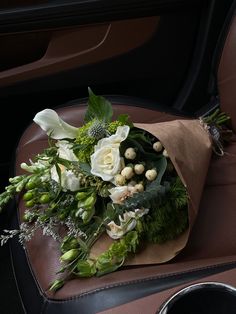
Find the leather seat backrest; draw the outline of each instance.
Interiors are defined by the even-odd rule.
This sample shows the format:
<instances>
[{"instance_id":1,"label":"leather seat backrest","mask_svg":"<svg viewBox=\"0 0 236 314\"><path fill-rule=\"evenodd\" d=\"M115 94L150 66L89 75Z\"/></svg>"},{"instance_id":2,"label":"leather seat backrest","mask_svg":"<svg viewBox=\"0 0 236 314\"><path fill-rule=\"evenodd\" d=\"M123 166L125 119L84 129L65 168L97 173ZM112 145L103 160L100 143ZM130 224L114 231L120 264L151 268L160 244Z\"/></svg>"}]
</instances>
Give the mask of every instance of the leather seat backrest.
<instances>
[{"instance_id":1,"label":"leather seat backrest","mask_svg":"<svg viewBox=\"0 0 236 314\"><path fill-rule=\"evenodd\" d=\"M236 131L236 13L234 10L234 15L231 20L231 22L226 35L226 39L224 43L220 60L218 69L217 78L218 89L220 98L221 107L222 111L226 112L231 118L233 130Z\"/></svg>"}]
</instances>

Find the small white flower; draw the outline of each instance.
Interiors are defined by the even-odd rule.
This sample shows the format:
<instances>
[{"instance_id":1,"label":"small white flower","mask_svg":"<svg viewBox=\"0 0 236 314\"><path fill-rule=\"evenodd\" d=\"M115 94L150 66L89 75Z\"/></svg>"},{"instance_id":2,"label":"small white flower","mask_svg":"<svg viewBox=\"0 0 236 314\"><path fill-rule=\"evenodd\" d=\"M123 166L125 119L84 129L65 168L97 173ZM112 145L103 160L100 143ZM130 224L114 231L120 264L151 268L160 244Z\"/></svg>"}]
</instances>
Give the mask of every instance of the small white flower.
<instances>
[{"instance_id":1,"label":"small white flower","mask_svg":"<svg viewBox=\"0 0 236 314\"><path fill-rule=\"evenodd\" d=\"M22 169L27 171L31 173L38 172L36 171L47 169L49 167L48 158L43 158L45 159L41 159L36 162L32 162L34 161L30 160L30 165L28 165L25 163L21 163L21 165L20 165Z\"/></svg>"},{"instance_id":2,"label":"small white flower","mask_svg":"<svg viewBox=\"0 0 236 314\"><path fill-rule=\"evenodd\" d=\"M108 190L110 193L110 197L113 202L113 203L118 204L122 204L124 200L128 197L132 196L136 191L134 187L132 186L120 186L118 187L112 188Z\"/></svg>"},{"instance_id":3,"label":"small white flower","mask_svg":"<svg viewBox=\"0 0 236 314\"><path fill-rule=\"evenodd\" d=\"M61 141L57 141L56 145L59 157L63 159L65 159L69 161L79 161L73 152L72 147L74 145L66 141L62 140Z\"/></svg>"},{"instance_id":4,"label":"small white flower","mask_svg":"<svg viewBox=\"0 0 236 314\"><path fill-rule=\"evenodd\" d=\"M77 191L80 187L80 181L79 179L72 170L67 170L64 165L59 165L61 172L61 183L60 180L56 167L54 165L51 169L51 178L58 183L60 183L63 189L64 190Z\"/></svg>"},{"instance_id":5,"label":"small white flower","mask_svg":"<svg viewBox=\"0 0 236 314\"><path fill-rule=\"evenodd\" d=\"M123 159L120 155L119 146L120 148L120 143L126 139L128 135L129 131L129 126L121 126L117 128L116 134L113 135L107 138L102 139L98 141L98 143L95 147L94 153L91 156L91 173L96 176L101 177L105 181L114 181L114 177L119 173L123 167L124 163Z\"/></svg>"},{"instance_id":6,"label":"small white flower","mask_svg":"<svg viewBox=\"0 0 236 314\"><path fill-rule=\"evenodd\" d=\"M35 115L33 121L37 124L49 135L54 139L59 139L68 138L72 139L76 138L77 134L78 128L72 126L62 120L54 110L48 109L44 109L46 110L41 111Z\"/></svg>"},{"instance_id":7,"label":"small white flower","mask_svg":"<svg viewBox=\"0 0 236 314\"><path fill-rule=\"evenodd\" d=\"M109 229L106 230L107 234L113 239L118 239L120 238L129 231L130 231L135 228L135 227L137 223L135 219L130 219L129 217L130 221L125 227L125 225L121 226L117 225L114 221L112 221L109 223L108 224Z\"/></svg>"},{"instance_id":8,"label":"small white flower","mask_svg":"<svg viewBox=\"0 0 236 314\"><path fill-rule=\"evenodd\" d=\"M109 229L106 230L108 235L112 238L114 239L118 239L125 235L128 232L132 230L136 227L138 217L139 218L140 218L145 215L149 212L149 209L142 208L140 209L135 209L135 211L131 211L123 213L123 217L119 216L120 225L118 225L113 221L109 222L108 225Z\"/></svg>"}]
</instances>

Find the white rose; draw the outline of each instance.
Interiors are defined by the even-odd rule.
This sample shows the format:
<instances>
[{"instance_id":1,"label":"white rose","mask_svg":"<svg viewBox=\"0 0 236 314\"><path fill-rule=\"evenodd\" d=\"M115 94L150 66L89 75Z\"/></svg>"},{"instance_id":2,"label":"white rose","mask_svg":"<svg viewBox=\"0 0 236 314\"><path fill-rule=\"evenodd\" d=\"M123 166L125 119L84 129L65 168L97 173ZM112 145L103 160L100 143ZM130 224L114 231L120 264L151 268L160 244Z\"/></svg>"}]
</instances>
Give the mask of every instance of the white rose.
<instances>
[{"instance_id":1,"label":"white rose","mask_svg":"<svg viewBox=\"0 0 236 314\"><path fill-rule=\"evenodd\" d=\"M96 176L101 177L105 181L113 181L115 176L119 173L124 166L124 161L119 152L120 143L126 139L129 133L129 126L121 126L117 128L116 133L110 137L99 140L95 148L94 154L91 155L91 173Z\"/></svg>"},{"instance_id":2,"label":"white rose","mask_svg":"<svg viewBox=\"0 0 236 314\"><path fill-rule=\"evenodd\" d=\"M111 181L114 179L115 175L119 173L122 168L124 162L122 157L120 157L120 155L119 148L114 147L110 146L106 146L106 147L101 148L91 155L91 173L96 176L100 177L105 181Z\"/></svg>"}]
</instances>

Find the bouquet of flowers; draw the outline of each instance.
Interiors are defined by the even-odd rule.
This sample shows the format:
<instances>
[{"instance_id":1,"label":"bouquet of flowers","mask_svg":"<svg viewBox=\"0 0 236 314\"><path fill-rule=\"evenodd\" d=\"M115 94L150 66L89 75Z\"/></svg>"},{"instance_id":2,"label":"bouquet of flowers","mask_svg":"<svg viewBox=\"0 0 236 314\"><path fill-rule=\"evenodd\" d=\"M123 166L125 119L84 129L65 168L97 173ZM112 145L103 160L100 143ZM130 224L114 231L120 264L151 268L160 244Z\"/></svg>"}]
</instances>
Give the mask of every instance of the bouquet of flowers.
<instances>
[{"instance_id":1,"label":"bouquet of flowers","mask_svg":"<svg viewBox=\"0 0 236 314\"><path fill-rule=\"evenodd\" d=\"M43 234L59 242L61 267L58 271L58 277L49 288L54 291L63 286L64 282L74 276L83 277L100 276L116 270L124 264L137 264L163 262L175 256L186 244L190 230L196 216L212 148L212 142L209 135L198 120L180 120L151 124L133 124L125 113L112 120L113 113L111 104L101 96L97 96L89 89L88 105L83 125L77 128L66 123L52 109L45 109L37 114L33 120L48 134L48 147L28 163L21 163L24 174L9 179L10 184L0 196L0 210L17 194L23 198L26 210L19 230L4 230L5 234L1 236L1 245L14 236L18 235L20 243L24 246L32 239L36 230L41 229Z\"/></svg>"}]
</instances>

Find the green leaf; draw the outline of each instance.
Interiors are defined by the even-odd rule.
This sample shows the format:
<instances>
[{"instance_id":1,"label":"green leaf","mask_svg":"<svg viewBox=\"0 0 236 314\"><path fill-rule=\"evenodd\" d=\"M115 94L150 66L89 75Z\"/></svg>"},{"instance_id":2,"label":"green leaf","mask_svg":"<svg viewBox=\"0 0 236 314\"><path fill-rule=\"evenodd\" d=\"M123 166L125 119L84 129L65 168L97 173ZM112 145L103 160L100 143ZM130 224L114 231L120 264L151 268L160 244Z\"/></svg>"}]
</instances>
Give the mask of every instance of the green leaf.
<instances>
[{"instance_id":1,"label":"green leaf","mask_svg":"<svg viewBox=\"0 0 236 314\"><path fill-rule=\"evenodd\" d=\"M131 129L133 127L133 123L129 120L129 115L127 114L121 114L117 117L117 121L121 122L123 126L124 125L128 125Z\"/></svg>"},{"instance_id":2,"label":"green leaf","mask_svg":"<svg viewBox=\"0 0 236 314\"><path fill-rule=\"evenodd\" d=\"M148 189L144 192L138 193L133 194L133 196L126 199L122 205L119 206L124 210L122 211L129 210L135 210L135 209L144 207L145 208L151 208L154 206L158 206L158 204L160 204L163 197L165 195L166 189L164 186L160 185L154 185L153 188Z\"/></svg>"},{"instance_id":3,"label":"green leaf","mask_svg":"<svg viewBox=\"0 0 236 314\"><path fill-rule=\"evenodd\" d=\"M105 122L106 123L110 122L113 114L112 106L110 102L108 100L101 96L96 96L89 87L88 89L89 94L88 107L85 116L85 121L86 123L94 119Z\"/></svg>"},{"instance_id":4,"label":"green leaf","mask_svg":"<svg viewBox=\"0 0 236 314\"><path fill-rule=\"evenodd\" d=\"M135 140L139 142L139 143L142 142L152 146L152 142L148 133L145 131L137 128L133 128L130 132L129 134L129 138Z\"/></svg>"},{"instance_id":5,"label":"green leaf","mask_svg":"<svg viewBox=\"0 0 236 314\"><path fill-rule=\"evenodd\" d=\"M54 292L58 290L64 285L64 281L60 279L58 279L54 281L51 285L49 289L49 290Z\"/></svg>"},{"instance_id":6,"label":"green leaf","mask_svg":"<svg viewBox=\"0 0 236 314\"><path fill-rule=\"evenodd\" d=\"M83 260L79 260L76 267L77 267L77 272L75 272L73 273L80 277L92 277L96 272L96 267L95 263L91 260L87 260L85 261Z\"/></svg>"},{"instance_id":7,"label":"green leaf","mask_svg":"<svg viewBox=\"0 0 236 314\"><path fill-rule=\"evenodd\" d=\"M80 168L84 174L91 175L91 166L87 163L81 163L79 164Z\"/></svg>"}]
</instances>

